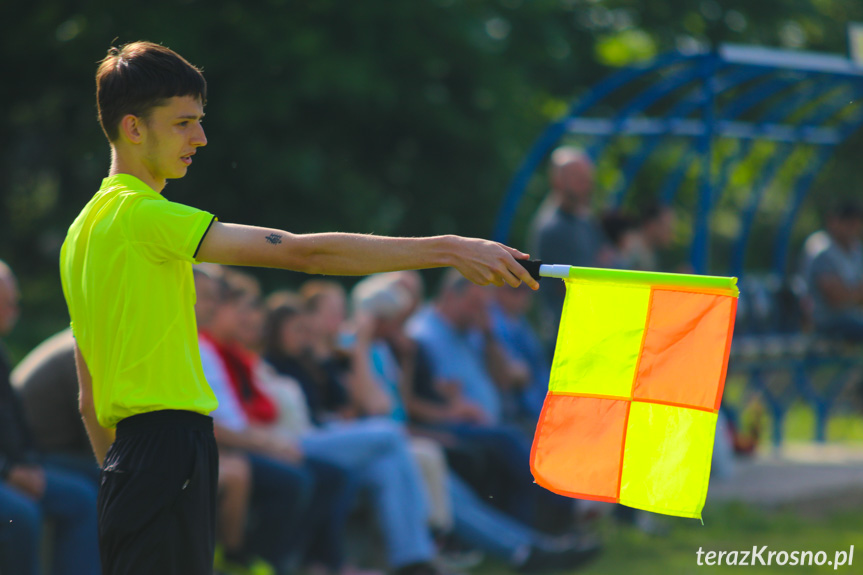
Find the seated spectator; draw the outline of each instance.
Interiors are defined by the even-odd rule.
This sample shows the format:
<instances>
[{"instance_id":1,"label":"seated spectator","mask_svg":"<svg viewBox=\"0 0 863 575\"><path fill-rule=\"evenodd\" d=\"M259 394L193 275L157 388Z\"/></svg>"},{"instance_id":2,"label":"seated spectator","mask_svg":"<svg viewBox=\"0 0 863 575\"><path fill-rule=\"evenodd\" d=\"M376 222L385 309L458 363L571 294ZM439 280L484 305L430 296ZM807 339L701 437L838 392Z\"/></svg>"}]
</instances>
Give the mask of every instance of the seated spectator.
<instances>
[{"instance_id":1,"label":"seated spectator","mask_svg":"<svg viewBox=\"0 0 863 575\"><path fill-rule=\"evenodd\" d=\"M369 317L357 316L352 330L345 331L346 313L346 296L343 288L333 281L311 280L301 286L301 295L305 313L308 317L308 339L305 344L311 352L305 366L319 371L317 382L324 387L312 388L306 378L297 378L312 403L323 400L312 408L313 417L329 417L336 415L350 420L361 413L382 413L390 409L390 399L378 387L370 376L368 347L371 342L369 336ZM343 341L345 337L352 338L350 342Z\"/></svg>"},{"instance_id":2,"label":"seated spectator","mask_svg":"<svg viewBox=\"0 0 863 575\"><path fill-rule=\"evenodd\" d=\"M813 304L813 318L816 330L822 333L856 341L863 341L863 274L863 248L860 243L863 230L863 209L854 202L843 202L833 209L827 219L827 232L829 240L820 252L813 257L808 267L807 281Z\"/></svg>"},{"instance_id":3,"label":"seated spectator","mask_svg":"<svg viewBox=\"0 0 863 575\"><path fill-rule=\"evenodd\" d=\"M417 371L413 380L415 388L409 407L412 418L431 430L453 434L463 443L480 449L487 457L492 467L491 478L496 482L495 501L521 521L532 525L548 511L556 518L557 529L564 529L572 517L572 502L534 485L529 464L531 440L522 430L502 422L503 413L501 393L522 388L530 378L527 370L513 361L495 339L488 320L488 290L465 281L449 272L444 278L438 298L410 319L407 330L429 361L421 362L429 372L424 374ZM489 485L473 484L485 492Z\"/></svg>"},{"instance_id":4,"label":"seated spectator","mask_svg":"<svg viewBox=\"0 0 863 575\"><path fill-rule=\"evenodd\" d=\"M304 520L315 479L298 465L301 455L295 445L252 428L240 402L235 398L224 362L213 339L201 332L199 344L204 373L219 402L219 407L212 414L220 451L243 453L251 467L251 504L255 511L255 520L248 523L245 540L249 543L241 548L225 549L225 556L219 558L223 568L250 567L265 561L272 566L280 567L289 561ZM217 320L230 325L232 330L240 323L235 309L241 304L238 295L229 307L223 304L225 288L210 267L195 269L197 299L196 304L196 316L200 330L213 330L219 336ZM238 371L244 367L238 359L232 364ZM272 405L262 403L261 410L274 409Z\"/></svg>"},{"instance_id":5,"label":"seated spectator","mask_svg":"<svg viewBox=\"0 0 863 575\"><path fill-rule=\"evenodd\" d=\"M503 417L500 391L525 386L528 378L525 371L516 367L493 336L488 316L489 290L471 283L456 274L446 273L440 292L434 303L420 311L411 319L408 328L409 335L425 347L430 355L438 378L457 382L458 390L465 401L480 409L482 421L492 424L500 423Z\"/></svg>"},{"instance_id":6,"label":"seated spectator","mask_svg":"<svg viewBox=\"0 0 863 575\"><path fill-rule=\"evenodd\" d=\"M90 478L94 485L98 486L100 471L91 447L78 407L78 384L74 353L75 342L70 329L66 329L53 336L32 350L13 371L11 376L12 384L19 392L26 417L32 430L35 447L43 454L43 461Z\"/></svg>"},{"instance_id":7,"label":"seated spectator","mask_svg":"<svg viewBox=\"0 0 863 575\"><path fill-rule=\"evenodd\" d=\"M456 475L444 469L445 475L441 478L447 503L452 508L454 516L453 535L467 544L496 556L524 572L539 572L544 570L574 568L596 555L599 546L594 540L561 542L538 532L503 514L485 503ZM374 380L390 396L393 406L388 416L404 424L406 413L402 399L403 391L410 388L410 376L413 365L412 355L403 348L397 350L391 347L391 342L403 339L404 324L413 306L410 293L401 283L398 274L385 274L364 279L356 285L353 292L354 310L372 315L374 322L374 339L370 351Z\"/></svg>"},{"instance_id":8,"label":"seated spectator","mask_svg":"<svg viewBox=\"0 0 863 575\"><path fill-rule=\"evenodd\" d=\"M0 572L12 575L40 575L40 566L43 516L52 519L55 525L52 570L55 575L94 575L100 573L97 531L96 487L88 480L43 462L34 448L24 411L10 381L10 365L4 349L0 346ZM5 263L0 262L0 336L6 336L15 325L18 315L18 289L14 275Z\"/></svg>"},{"instance_id":9,"label":"seated spectator","mask_svg":"<svg viewBox=\"0 0 863 575\"><path fill-rule=\"evenodd\" d=\"M294 379L301 385L313 428L300 437L300 444L305 453L331 462L357 474L362 487L368 489L386 545L387 562L400 575L433 575L441 572L433 562L436 552L428 525L429 514L422 477L410 451L408 438L403 429L393 422L382 419L352 420L347 418L360 412L379 413L390 400L368 374L368 343L361 332L354 347L367 351L337 355L334 345L344 319L345 302L343 290L336 284L318 282L313 291L306 285L307 300L301 309L282 303L269 311L265 333L265 360L281 374ZM306 339L306 334L313 334L313 340ZM357 408L345 408L356 402ZM363 395L371 390L371 398Z\"/></svg>"},{"instance_id":10,"label":"seated spectator","mask_svg":"<svg viewBox=\"0 0 863 575\"><path fill-rule=\"evenodd\" d=\"M371 342L360 347L368 350L368 365L371 371L365 377L376 384L387 396L388 402L380 412L361 414L368 417L388 417L403 425L407 423L407 414L402 399L404 382L402 368L388 343L388 338L396 337L401 329L411 302L410 295L389 276L380 275L370 277L358 283L353 292L354 315L364 318L360 323L368 327L357 334L357 340ZM436 533L446 533L452 529L452 511L446 485L447 465L443 448L434 440L417 435L410 435L410 447L414 458L421 470L430 504L429 524ZM403 357L401 361L411 361Z\"/></svg>"},{"instance_id":11,"label":"seated spectator","mask_svg":"<svg viewBox=\"0 0 863 575\"><path fill-rule=\"evenodd\" d=\"M215 566L216 571L227 571L233 569L226 557L235 557L242 554L245 544L245 533L249 509L251 486L251 467L246 457L242 453L219 451L219 465L218 484L219 502L217 510L217 539ZM269 575L274 572L272 569L258 565L256 569L249 569L254 575Z\"/></svg>"},{"instance_id":12,"label":"seated spectator","mask_svg":"<svg viewBox=\"0 0 863 575\"><path fill-rule=\"evenodd\" d=\"M344 522L353 488L349 473L338 466L312 455L306 455L295 439L278 433L275 427L279 419L278 406L262 389L257 361L251 352L240 344L244 340L255 345L260 338L253 335L258 314L248 312L255 306L258 295L256 283L244 274L239 281L235 272L229 274L226 282L217 281L200 268L196 273L200 300L202 291L212 295L216 302L211 310L207 304L198 309L202 361L208 381L219 400L219 407L213 414L219 443L223 448L243 451L252 466L252 509L257 515L257 528L247 539L250 547L272 564L283 565L292 551L301 554L314 550L311 560L321 562L326 573L356 573L342 565Z\"/></svg>"},{"instance_id":13,"label":"seated spectator","mask_svg":"<svg viewBox=\"0 0 863 575\"><path fill-rule=\"evenodd\" d=\"M36 447L44 453L43 460L59 468L88 477L97 485L100 471L93 454L78 409L78 386L74 360L74 338L68 329L53 336L35 348L12 372L13 385L20 391L26 416L32 427ZM238 555L243 546L250 486L250 473L248 461L241 454L221 452L219 459L218 490L219 494L217 533L220 556L216 567L229 567L224 556ZM254 575L266 575L267 571L259 569ZM202 305L207 301L207 293L201 295Z\"/></svg>"},{"instance_id":14,"label":"seated spectator","mask_svg":"<svg viewBox=\"0 0 863 575\"><path fill-rule=\"evenodd\" d=\"M503 347L512 360L520 362L529 375L529 383L524 387L514 391L511 403L512 418L516 420L525 420L532 434L547 394L550 375L550 362L538 335L526 317L533 300L533 291L520 287L518 288L495 288L489 308L490 319L495 338Z\"/></svg>"}]
</instances>

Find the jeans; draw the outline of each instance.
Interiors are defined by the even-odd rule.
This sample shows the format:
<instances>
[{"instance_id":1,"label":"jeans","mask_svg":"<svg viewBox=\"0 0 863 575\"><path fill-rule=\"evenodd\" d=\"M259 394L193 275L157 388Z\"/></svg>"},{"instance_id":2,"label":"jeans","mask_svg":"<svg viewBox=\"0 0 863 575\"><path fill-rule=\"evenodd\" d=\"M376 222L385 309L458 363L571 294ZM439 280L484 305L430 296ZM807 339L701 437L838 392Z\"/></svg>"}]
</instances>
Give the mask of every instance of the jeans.
<instances>
[{"instance_id":1,"label":"jeans","mask_svg":"<svg viewBox=\"0 0 863 575\"><path fill-rule=\"evenodd\" d=\"M531 448L531 441L519 428L502 425L488 426L472 424L451 424L431 427L434 429L452 434L467 444L482 450L490 463L497 493L495 495L503 499L502 508L523 523L533 525L537 522L538 511L543 511L547 508L573 507L566 498L552 493L535 485L529 464ZM473 486L479 488L485 486Z\"/></svg>"},{"instance_id":2,"label":"jeans","mask_svg":"<svg viewBox=\"0 0 863 575\"><path fill-rule=\"evenodd\" d=\"M400 425L392 421L372 419L347 423L338 423L312 431L301 438L301 446L309 457L327 461L355 474L361 486L370 488L372 500L386 541L388 562L394 568L412 563L430 560L434 554L434 547L427 525L428 514L422 478L410 454L407 437Z\"/></svg>"},{"instance_id":3,"label":"jeans","mask_svg":"<svg viewBox=\"0 0 863 575\"><path fill-rule=\"evenodd\" d=\"M39 502L0 482L0 572L18 575L41 575L39 564L43 516L53 520L56 527L55 532L52 574L57 575L96 575L100 573L97 527L97 488L84 479L48 466L44 468L46 484L44 495Z\"/></svg>"},{"instance_id":4,"label":"jeans","mask_svg":"<svg viewBox=\"0 0 863 575\"><path fill-rule=\"evenodd\" d=\"M304 550L307 561L324 565L332 572L336 573L340 572L344 562L344 549L346 524L358 487L356 478L339 466L307 455L305 462L307 467L313 473L315 481L314 489L298 541L298 545Z\"/></svg>"},{"instance_id":5,"label":"jeans","mask_svg":"<svg viewBox=\"0 0 863 575\"><path fill-rule=\"evenodd\" d=\"M67 472L88 479L98 488L101 470L92 454L82 455L61 452L43 453L41 458L44 463L59 471Z\"/></svg>"},{"instance_id":6,"label":"jeans","mask_svg":"<svg viewBox=\"0 0 863 575\"><path fill-rule=\"evenodd\" d=\"M304 467L281 462L271 458L251 453L247 453L252 473L252 489L249 526L247 536L247 548L272 564L278 566L284 565L292 552L296 551L296 544L313 494L315 478L312 472Z\"/></svg>"},{"instance_id":7,"label":"jeans","mask_svg":"<svg viewBox=\"0 0 863 575\"><path fill-rule=\"evenodd\" d=\"M519 554L523 554L528 547L544 542L545 536L487 504L480 498L455 474L450 473L448 480L450 497L454 515L454 535L460 540L471 547L484 551L504 561L513 561Z\"/></svg>"}]
</instances>

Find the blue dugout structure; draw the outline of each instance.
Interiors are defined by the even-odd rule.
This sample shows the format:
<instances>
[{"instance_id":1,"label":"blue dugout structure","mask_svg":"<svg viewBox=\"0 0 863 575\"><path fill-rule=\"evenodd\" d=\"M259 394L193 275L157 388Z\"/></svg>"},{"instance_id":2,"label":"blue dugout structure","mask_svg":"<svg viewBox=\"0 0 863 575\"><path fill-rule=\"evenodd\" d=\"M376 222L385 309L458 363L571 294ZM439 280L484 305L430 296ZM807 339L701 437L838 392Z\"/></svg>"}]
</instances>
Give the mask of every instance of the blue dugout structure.
<instances>
[{"instance_id":1,"label":"blue dugout structure","mask_svg":"<svg viewBox=\"0 0 863 575\"><path fill-rule=\"evenodd\" d=\"M774 272L785 275L791 231L813 181L837 147L863 123L863 68L840 56L725 44L713 52L687 55L675 52L663 55L647 65L619 70L573 103L566 115L549 125L537 140L513 178L498 215L493 236L498 241L508 242L510 229L529 182L551 151L568 135L588 137L587 152L598 164L616 137L638 137L640 142L624 163L612 194L612 203L619 206L642 167L664 144L683 141L687 149L666 176L657 199L664 204L673 202L694 162L698 167L698 188L690 262L698 274L709 272L710 217L735 167L754 153L752 144L758 140L777 142L777 151L763 168L741 217L740 233L732 256L730 275L743 276L743 261L755 217L765 193L796 150L809 149L812 159L794 176L793 190L772 250ZM737 151L720 159L713 153L717 139L737 139Z\"/></svg>"},{"instance_id":2,"label":"blue dugout structure","mask_svg":"<svg viewBox=\"0 0 863 575\"><path fill-rule=\"evenodd\" d=\"M781 176L787 195L771 250L772 276L787 280L792 229L814 180L832 156L836 148L863 124L863 68L843 56L724 44L714 51L696 54L668 53L647 64L619 70L572 103L566 115L549 125L534 144L514 176L498 214L493 236L505 243L530 180L554 148L567 138L578 137L595 163L600 164L605 154L621 152L612 145L619 138L631 139L621 162L615 155L620 171L609 197L611 208L622 204L640 171L655 153L667 153L669 144L682 149L668 168L655 200L669 206L692 178L697 178L692 222L691 265L696 272L745 277L744 262L756 217L766 196ZM745 396L759 395L772 417L774 445L782 442L784 417L795 402L803 401L814 410L816 439L825 440L828 416L850 380L863 378L862 353L806 336L777 336L750 319L738 340L730 371L746 377ZM730 269L710 269L711 218L738 165L758 158L757 142L774 142L773 150L761 164L739 216L739 230L730 255ZM741 306L753 311L763 294L747 294L745 281L741 287ZM733 420L745 404L746 396L729 401L727 392L725 408ZM734 140L718 150L720 140Z\"/></svg>"}]
</instances>

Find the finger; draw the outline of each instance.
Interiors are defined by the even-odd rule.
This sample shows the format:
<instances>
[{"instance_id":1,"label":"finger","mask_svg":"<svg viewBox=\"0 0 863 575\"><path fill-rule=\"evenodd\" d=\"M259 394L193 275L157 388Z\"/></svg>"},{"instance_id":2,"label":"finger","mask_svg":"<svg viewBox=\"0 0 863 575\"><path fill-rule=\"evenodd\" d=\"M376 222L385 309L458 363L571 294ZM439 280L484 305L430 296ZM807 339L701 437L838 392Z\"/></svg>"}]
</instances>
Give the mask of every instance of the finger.
<instances>
[{"instance_id":1,"label":"finger","mask_svg":"<svg viewBox=\"0 0 863 575\"><path fill-rule=\"evenodd\" d=\"M528 285L532 290L539 290L539 284L537 280L533 278L530 274L524 267L514 260L507 262L507 266L510 272L521 281ZM517 287L517 283L514 287Z\"/></svg>"},{"instance_id":2,"label":"finger","mask_svg":"<svg viewBox=\"0 0 863 575\"><path fill-rule=\"evenodd\" d=\"M500 271L494 267L490 267L487 271L488 282L483 285L490 285L499 286L503 285L504 280L502 279Z\"/></svg>"},{"instance_id":3,"label":"finger","mask_svg":"<svg viewBox=\"0 0 863 575\"><path fill-rule=\"evenodd\" d=\"M501 276L505 283L514 288L518 287L522 283L521 279L513 274L508 268L504 268L502 272L501 271Z\"/></svg>"},{"instance_id":4,"label":"finger","mask_svg":"<svg viewBox=\"0 0 863 575\"><path fill-rule=\"evenodd\" d=\"M489 269L485 269L480 271L477 275L465 276L472 282L477 285L482 286L486 286L493 281L493 274Z\"/></svg>"},{"instance_id":5,"label":"finger","mask_svg":"<svg viewBox=\"0 0 863 575\"><path fill-rule=\"evenodd\" d=\"M526 253L520 251L504 244L498 244L502 247L516 259L529 259L530 255Z\"/></svg>"}]
</instances>

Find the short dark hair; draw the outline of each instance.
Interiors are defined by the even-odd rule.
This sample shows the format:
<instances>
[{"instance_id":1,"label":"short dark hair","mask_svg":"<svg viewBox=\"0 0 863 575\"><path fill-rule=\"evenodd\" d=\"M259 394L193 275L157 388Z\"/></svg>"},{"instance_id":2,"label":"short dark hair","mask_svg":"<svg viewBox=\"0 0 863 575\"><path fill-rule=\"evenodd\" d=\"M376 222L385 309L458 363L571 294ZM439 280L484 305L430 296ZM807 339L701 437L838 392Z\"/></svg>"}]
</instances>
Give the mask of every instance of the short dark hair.
<instances>
[{"instance_id":1,"label":"short dark hair","mask_svg":"<svg viewBox=\"0 0 863 575\"><path fill-rule=\"evenodd\" d=\"M305 281L300 288L299 294L302 299L305 311L314 313L318 311L322 302L327 295L336 294L342 296L346 294L343 286L335 281L313 279Z\"/></svg>"},{"instance_id":2,"label":"short dark hair","mask_svg":"<svg viewBox=\"0 0 863 575\"><path fill-rule=\"evenodd\" d=\"M601 220L601 226L607 237L613 245L618 246L624 235L638 228L638 222L636 218L620 210L609 210L602 215Z\"/></svg>"},{"instance_id":3,"label":"short dark hair","mask_svg":"<svg viewBox=\"0 0 863 575\"><path fill-rule=\"evenodd\" d=\"M290 301L286 300L281 303L268 309L263 328L264 355L269 358L282 358L284 354L281 349L281 331L285 322L300 317L305 313L298 301Z\"/></svg>"},{"instance_id":4,"label":"short dark hair","mask_svg":"<svg viewBox=\"0 0 863 575\"><path fill-rule=\"evenodd\" d=\"M99 121L108 140L112 142L118 140L120 120L128 113L145 119L153 108L163 105L170 98L178 96L193 96L206 103L207 84L201 71L171 49L151 42L139 41L108 49L107 55L100 63L96 76L96 94Z\"/></svg>"},{"instance_id":5,"label":"short dark hair","mask_svg":"<svg viewBox=\"0 0 863 575\"><path fill-rule=\"evenodd\" d=\"M859 202L853 199L843 198L833 202L828 209L827 215L834 218L845 221L863 219L863 208Z\"/></svg>"},{"instance_id":6,"label":"short dark hair","mask_svg":"<svg viewBox=\"0 0 863 575\"><path fill-rule=\"evenodd\" d=\"M658 220L667 212L672 209L669 205L656 202L652 202L641 206L639 213L639 222L641 226Z\"/></svg>"},{"instance_id":7,"label":"short dark hair","mask_svg":"<svg viewBox=\"0 0 863 575\"><path fill-rule=\"evenodd\" d=\"M439 298L451 293L459 295L463 294L471 284L472 282L465 277L454 268L449 268L444 274L440 281L437 294Z\"/></svg>"}]
</instances>

